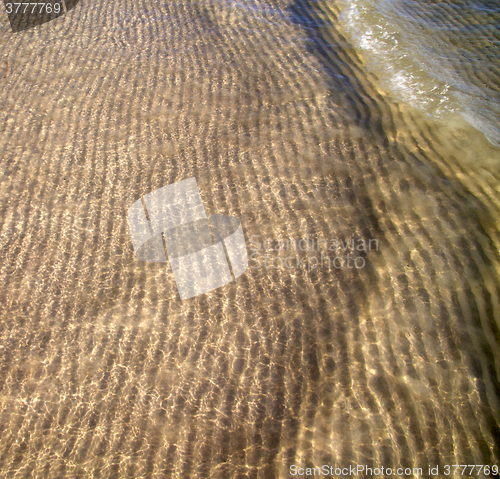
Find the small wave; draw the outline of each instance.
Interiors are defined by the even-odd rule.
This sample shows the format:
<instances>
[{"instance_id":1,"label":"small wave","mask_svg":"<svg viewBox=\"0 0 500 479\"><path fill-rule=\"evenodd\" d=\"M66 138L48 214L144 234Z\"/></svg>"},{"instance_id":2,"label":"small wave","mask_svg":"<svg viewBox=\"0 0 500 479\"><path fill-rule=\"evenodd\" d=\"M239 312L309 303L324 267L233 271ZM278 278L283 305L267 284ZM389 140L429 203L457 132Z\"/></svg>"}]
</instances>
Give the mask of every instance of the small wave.
<instances>
[{"instance_id":1,"label":"small wave","mask_svg":"<svg viewBox=\"0 0 500 479\"><path fill-rule=\"evenodd\" d=\"M500 7L487 1L417 2L406 0L338 0L341 12L340 20L349 37L360 51L368 68L379 78L382 87L393 93L399 100L407 102L436 118L444 119L451 113L459 113L473 126L484 133L493 144L500 145L500 130L498 126L500 117L500 34L498 26L500 18Z\"/></svg>"}]
</instances>

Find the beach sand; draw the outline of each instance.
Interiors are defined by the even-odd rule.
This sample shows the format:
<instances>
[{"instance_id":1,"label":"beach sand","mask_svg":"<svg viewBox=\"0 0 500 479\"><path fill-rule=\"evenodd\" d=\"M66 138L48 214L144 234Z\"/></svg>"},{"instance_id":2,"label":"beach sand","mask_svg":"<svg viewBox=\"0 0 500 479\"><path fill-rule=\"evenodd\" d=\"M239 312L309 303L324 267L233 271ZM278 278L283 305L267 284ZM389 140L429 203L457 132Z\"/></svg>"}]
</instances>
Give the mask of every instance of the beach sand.
<instances>
[{"instance_id":1,"label":"beach sand","mask_svg":"<svg viewBox=\"0 0 500 479\"><path fill-rule=\"evenodd\" d=\"M7 77L0 80L0 153L0 478L290 478L290 467L352 466L424 468L422 477L429 477L428 466L459 464L499 464L499 238L498 150L461 118L442 124L391 98L339 29L335 7L324 2L283 1L239 3L211 0L82 2L68 14L31 30L12 34L5 16L0 27L0 76L8 59ZM238 280L212 292L181 302L169 264L144 263L134 257L126 213L134 201L163 186L195 176L208 214L225 214L240 218L246 237L297 239L313 234L326 239L375 238L379 249L362 253L364 268L249 268Z\"/></svg>"}]
</instances>

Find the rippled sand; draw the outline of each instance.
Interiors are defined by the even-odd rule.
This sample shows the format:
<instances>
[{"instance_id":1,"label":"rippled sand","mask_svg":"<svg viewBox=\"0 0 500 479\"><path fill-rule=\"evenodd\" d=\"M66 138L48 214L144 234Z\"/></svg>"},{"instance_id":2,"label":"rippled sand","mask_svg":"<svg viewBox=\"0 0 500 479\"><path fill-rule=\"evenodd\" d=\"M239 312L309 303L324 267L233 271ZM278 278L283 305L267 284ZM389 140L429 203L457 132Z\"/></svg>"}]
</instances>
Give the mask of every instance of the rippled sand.
<instances>
[{"instance_id":1,"label":"rippled sand","mask_svg":"<svg viewBox=\"0 0 500 479\"><path fill-rule=\"evenodd\" d=\"M8 58L8 73L0 85L0 174L0 478L287 478L291 465L347 467L351 464L391 467L422 467L426 478L428 465L499 464L499 356L500 325L498 151L466 123L436 124L387 96L337 28L336 10L330 4L280 1L240 3L211 0L82 2L70 14L35 29L13 35L5 20L0 27L0 69ZM377 238L379 249L365 254L365 269L250 269L233 283L207 294L180 302L170 266L136 261L128 231L127 210L132 203L154 189L195 176L208 214L227 214L240 218L247 238L304 238L313 233L325 238Z\"/></svg>"}]
</instances>

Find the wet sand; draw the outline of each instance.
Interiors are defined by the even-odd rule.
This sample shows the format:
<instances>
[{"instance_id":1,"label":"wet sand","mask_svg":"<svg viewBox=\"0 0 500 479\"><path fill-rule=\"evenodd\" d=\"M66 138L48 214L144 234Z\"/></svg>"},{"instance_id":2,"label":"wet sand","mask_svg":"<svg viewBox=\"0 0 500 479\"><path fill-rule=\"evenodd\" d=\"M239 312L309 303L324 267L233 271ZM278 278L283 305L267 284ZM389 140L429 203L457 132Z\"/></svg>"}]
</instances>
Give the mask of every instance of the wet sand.
<instances>
[{"instance_id":1,"label":"wet sand","mask_svg":"<svg viewBox=\"0 0 500 479\"><path fill-rule=\"evenodd\" d=\"M13 34L5 20L0 27L0 59L9 59L9 73L0 85L0 152L0 478L286 478L293 464L305 467L364 465L372 467L421 467L426 478L429 465L499 463L499 239L498 150L464 122L438 124L390 98L338 27L335 7L321 2L230 3L211 0L167 2L81 2L71 13L35 29ZM241 219L246 238L303 238L313 233L325 239L365 238L378 240L378 251L363 253L365 268L251 268L233 283L212 292L181 302L169 264L143 263L134 257L126 215L131 203L157 188L195 176L208 214L227 214Z\"/></svg>"}]
</instances>

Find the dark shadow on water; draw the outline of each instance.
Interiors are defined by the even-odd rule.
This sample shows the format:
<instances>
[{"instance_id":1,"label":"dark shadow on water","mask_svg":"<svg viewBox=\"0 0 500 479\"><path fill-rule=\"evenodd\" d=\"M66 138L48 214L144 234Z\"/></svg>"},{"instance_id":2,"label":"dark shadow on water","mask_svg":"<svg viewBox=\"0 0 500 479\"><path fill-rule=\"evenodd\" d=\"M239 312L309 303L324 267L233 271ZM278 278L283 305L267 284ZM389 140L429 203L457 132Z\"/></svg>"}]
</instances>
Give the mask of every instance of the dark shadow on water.
<instances>
[{"instance_id":1,"label":"dark shadow on water","mask_svg":"<svg viewBox=\"0 0 500 479\"><path fill-rule=\"evenodd\" d=\"M368 95L359 81L356 73L350 64L346 62L345 57L342 53L344 48L349 47L347 41L336 31L334 36L331 31L334 26L330 23L320 18L317 12L320 8L316 1L295 0L288 9L289 20L296 25L302 27L308 38L307 50L319 60L325 72L329 75L331 87L330 93L333 103L337 105L341 103L345 111L346 116L357 126L366 126L370 119L373 106L367 102Z\"/></svg>"},{"instance_id":2,"label":"dark shadow on water","mask_svg":"<svg viewBox=\"0 0 500 479\"><path fill-rule=\"evenodd\" d=\"M53 20L65 14L65 8L68 12L78 4L80 0L66 0L63 5L63 0L52 0L41 3L21 3L8 0L3 0L10 24L13 32L20 32L43 24Z\"/></svg>"}]
</instances>

